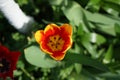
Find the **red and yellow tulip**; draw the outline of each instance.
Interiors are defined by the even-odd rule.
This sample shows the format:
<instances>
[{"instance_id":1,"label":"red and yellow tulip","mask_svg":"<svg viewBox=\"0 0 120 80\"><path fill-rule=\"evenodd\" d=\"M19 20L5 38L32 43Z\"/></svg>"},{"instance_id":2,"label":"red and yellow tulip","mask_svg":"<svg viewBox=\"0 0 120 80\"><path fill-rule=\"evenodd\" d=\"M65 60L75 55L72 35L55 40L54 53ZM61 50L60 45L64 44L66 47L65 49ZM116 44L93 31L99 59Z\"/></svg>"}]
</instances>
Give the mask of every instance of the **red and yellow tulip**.
<instances>
[{"instance_id":1,"label":"red and yellow tulip","mask_svg":"<svg viewBox=\"0 0 120 80\"><path fill-rule=\"evenodd\" d=\"M60 26L58 26L55 24L49 24L49 26L48 24L44 30L40 30L36 31L35 36L36 41L40 44L40 46L41 50L50 55L53 59L57 60L61 60L63 59L65 55L67 50L72 46L72 26L68 24L64 24Z\"/></svg>"}]
</instances>

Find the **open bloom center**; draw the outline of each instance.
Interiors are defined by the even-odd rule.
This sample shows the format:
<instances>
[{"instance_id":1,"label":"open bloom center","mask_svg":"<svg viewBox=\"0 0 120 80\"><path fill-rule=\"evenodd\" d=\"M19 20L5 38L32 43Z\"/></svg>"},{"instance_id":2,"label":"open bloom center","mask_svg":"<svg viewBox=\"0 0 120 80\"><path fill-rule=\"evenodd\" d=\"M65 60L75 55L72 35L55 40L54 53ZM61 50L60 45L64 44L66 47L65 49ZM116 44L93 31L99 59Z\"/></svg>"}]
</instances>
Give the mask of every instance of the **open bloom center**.
<instances>
[{"instance_id":1,"label":"open bloom center","mask_svg":"<svg viewBox=\"0 0 120 80\"><path fill-rule=\"evenodd\" d=\"M5 73L9 71L10 69L10 62L4 58L0 59L0 73Z\"/></svg>"},{"instance_id":2,"label":"open bloom center","mask_svg":"<svg viewBox=\"0 0 120 80\"><path fill-rule=\"evenodd\" d=\"M50 36L48 40L48 43L47 44L49 48L53 51L58 51L62 50L65 40L64 42L63 38L59 35L52 35L54 36Z\"/></svg>"}]
</instances>

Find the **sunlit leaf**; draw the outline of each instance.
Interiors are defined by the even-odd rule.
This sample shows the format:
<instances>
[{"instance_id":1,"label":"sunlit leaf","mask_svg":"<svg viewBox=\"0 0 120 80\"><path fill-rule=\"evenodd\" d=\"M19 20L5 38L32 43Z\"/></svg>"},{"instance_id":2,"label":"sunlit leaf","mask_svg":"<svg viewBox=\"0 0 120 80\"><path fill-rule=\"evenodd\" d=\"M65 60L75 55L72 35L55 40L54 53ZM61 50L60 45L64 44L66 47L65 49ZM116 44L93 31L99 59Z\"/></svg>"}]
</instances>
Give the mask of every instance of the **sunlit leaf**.
<instances>
[{"instance_id":1,"label":"sunlit leaf","mask_svg":"<svg viewBox=\"0 0 120 80\"><path fill-rule=\"evenodd\" d=\"M79 24L83 22L82 19L83 19L83 15L81 6L77 3L76 2L72 2L70 5L64 6L63 5L62 10L66 17L76 25L78 26Z\"/></svg>"},{"instance_id":2,"label":"sunlit leaf","mask_svg":"<svg viewBox=\"0 0 120 80\"><path fill-rule=\"evenodd\" d=\"M105 43L106 41L106 40L102 35L95 33L87 33L83 35L82 40L85 41L89 41L93 43L95 43L99 45Z\"/></svg>"},{"instance_id":3,"label":"sunlit leaf","mask_svg":"<svg viewBox=\"0 0 120 80\"><path fill-rule=\"evenodd\" d=\"M25 49L25 57L28 62L33 65L44 68L51 68L56 66L57 62L51 59L46 57L45 55L46 54L42 52L38 47L34 46L31 46Z\"/></svg>"}]
</instances>

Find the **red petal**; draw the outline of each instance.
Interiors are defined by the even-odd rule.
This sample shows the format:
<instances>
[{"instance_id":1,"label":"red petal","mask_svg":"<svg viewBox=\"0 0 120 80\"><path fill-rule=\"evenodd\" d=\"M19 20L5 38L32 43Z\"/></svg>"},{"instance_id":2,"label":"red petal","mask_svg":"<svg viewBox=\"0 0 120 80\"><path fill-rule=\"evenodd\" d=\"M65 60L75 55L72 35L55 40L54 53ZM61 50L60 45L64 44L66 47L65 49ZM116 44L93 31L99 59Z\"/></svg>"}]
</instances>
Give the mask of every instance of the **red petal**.
<instances>
[{"instance_id":1,"label":"red petal","mask_svg":"<svg viewBox=\"0 0 120 80\"><path fill-rule=\"evenodd\" d=\"M10 53L9 52L8 48L4 46L0 46L0 57L3 55Z\"/></svg>"},{"instance_id":2,"label":"red petal","mask_svg":"<svg viewBox=\"0 0 120 80\"><path fill-rule=\"evenodd\" d=\"M20 52L11 52L4 46L0 46L0 59L2 57L3 59L3 57L9 61L11 65L11 66L8 72L4 73L0 73L0 77L1 77L5 80L6 80L6 77L11 77L12 80L13 78L13 70L16 69L16 64L18 60L19 55L20 57Z\"/></svg>"},{"instance_id":3,"label":"red petal","mask_svg":"<svg viewBox=\"0 0 120 80\"><path fill-rule=\"evenodd\" d=\"M20 52L10 52L10 57L12 57L8 60L11 60L12 64L12 67L14 71L16 68L16 64L19 58L20 54Z\"/></svg>"},{"instance_id":4,"label":"red petal","mask_svg":"<svg viewBox=\"0 0 120 80\"><path fill-rule=\"evenodd\" d=\"M65 55L65 53L59 52L58 53L54 53L51 55L50 56L54 59L59 61L63 59Z\"/></svg>"},{"instance_id":5,"label":"red petal","mask_svg":"<svg viewBox=\"0 0 120 80\"><path fill-rule=\"evenodd\" d=\"M60 27L62 31L63 36L64 35L67 36L69 36L67 35L72 36L72 26L68 24L64 24Z\"/></svg>"},{"instance_id":6,"label":"red petal","mask_svg":"<svg viewBox=\"0 0 120 80\"><path fill-rule=\"evenodd\" d=\"M59 33L60 31L60 27L55 24L50 24L48 25L47 25L44 31L45 36L47 36Z\"/></svg>"},{"instance_id":7,"label":"red petal","mask_svg":"<svg viewBox=\"0 0 120 80\"><path fill-rule=\"evenodd\" d=\"M64 37L65 42L63 47L62 51L65 52L69 49L71 48L72 44L72 38L68 36L69 37Z\"/></svg>"}]
</instances>

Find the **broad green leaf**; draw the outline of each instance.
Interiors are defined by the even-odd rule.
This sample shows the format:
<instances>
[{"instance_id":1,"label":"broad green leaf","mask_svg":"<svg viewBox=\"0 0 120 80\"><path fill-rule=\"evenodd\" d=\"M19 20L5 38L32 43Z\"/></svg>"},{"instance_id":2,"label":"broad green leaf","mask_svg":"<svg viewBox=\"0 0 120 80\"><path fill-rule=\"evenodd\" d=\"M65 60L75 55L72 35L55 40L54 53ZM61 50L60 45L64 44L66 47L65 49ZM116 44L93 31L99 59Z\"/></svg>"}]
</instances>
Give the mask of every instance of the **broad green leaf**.
<instances>
[{"instance_id":1,"label":"broad green leaf","mask_svg":"<svg viewBox=\"0 0 120 80\"><path fill-rule=\"evenodd\" d=\"M103 9L110 14L114 16L118 16L119 14L119 12L115 10L114 9L109 7L110 6L102 6Z\"/></svg>"},{"instance_id":2,"label":"broad green leaf","mask_svg":"<svg viewBox=\"0 0 120 80\"><path fill-rule=\"evenodd\" d=\"M72 4L70 5L64 6L63 5L62 10L64 14L68 19L70 22L74 23L74 25L79 26L81 24L86 32L90 32L88 31L91 30L90 26L87 20L86 16L83 11L83 8L77 3L73 1L69 2Z\"/></svg>"},{"instance_id":3,"label":"broad green leaf","mask_svg":"<svg viewBox=\"0 0 120 80\"><path fill-rule=\"evenodd\" d=\"M101 31L99 32L104 33L112 36L116 36L115 28L114 24L112 27L111 25L113 24L109 25L103 25L102 23L102 25L98 23L99 24L93 24L94 27L96 27L96 30Z\"/></svg>"},{"instance_id":4,"label":"broad green leaf","mask_svg":"<svg viewBox=\"0 0 120 80\"><path fill-rule=\"evenodd\" d=\"M85 41L89 41L93 43L95 43L99 45L105 43L106 41L106 40L102 35L95 33L87 33L83 35L82 40Z\"/></svg>"},{"instance_id":5,"label":"broad green leaf","mask_svg":"<svg viewBox=\"0 0 120 80\"><path fill-rule=\"evenodd\" d=\"M51 68L56 66L57 64L57 62L51 59L46 57L45 54L46 53L44 53L36 46L31 46L29 47L24 50L25 54L25 57L28 62L33 65L44 68Z\"/></svg>"},{"instance_id":6,"label":"broad green leaf","mask_svg":"<svg viewBox=\"0 0 120 80\"><path fill-rule=\"evenodd\" d=\"M88 20L96 24L92 24L95 25L93 26L97 28L96 29L100 31L108 34L113 36L117 36L116 35L115 31L114 26L116 23L119 24L120 24L120 18L112 17L113 16L108 16L97 13L91 13L85 10L84 11L86 16Z\"/></svg>"},{"instance_id":7,"label":"broad green leaf","mask_svg":"<svg viewBox=\"0 0 120 80\"><path fill-rule=\"evenodd\" d=\"M75 2L71 2L71 4L66 6L63 6L62 9L63 12L68 19L69 20L73 22L74 22L75 25L79 26L79 24L83 22L82 19L83 19L83 15L81 6L77 3Z\"/></svg>"},{"instance_id":8,"label":"broad green leaf","mask_svg":"<svg viewBox=\"0 0 120 80\"><path fill-rule=\"evenodd\" d=\"M91 13L88 11L84 10L84 12L88 20L93 22L96 23L100 24L109 25L109 26L107 27L110 27L110 25L113 26L114 26L115 22L116 23L120 24L119 20L120 22L120 18L113 17L105 15L104 15L97 13Z\"/></svg>"},{"instance_id":9,"label":"broad green leaf","mask_svg":"<svg viewBox=\"0 0 120 80\"><path fill-rule=\"evenodd\" d=\"M68 62L66 63L79 63L84 65L91 66L102 71L109 71L109 70L105 65L98 61L86 56L78 54L68 53L67 55L66 53L65 60L66 61Z\"/></svg>"}]
</instances>

